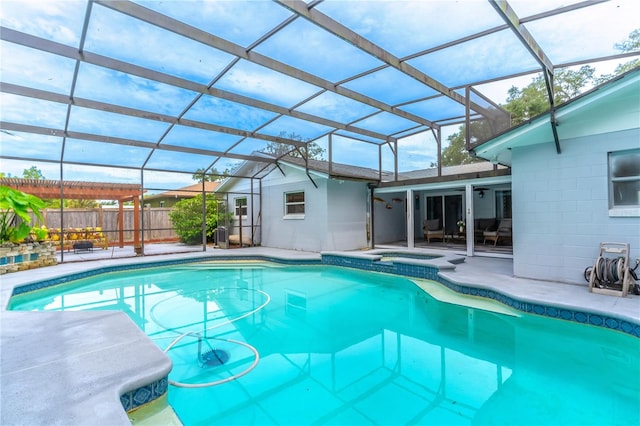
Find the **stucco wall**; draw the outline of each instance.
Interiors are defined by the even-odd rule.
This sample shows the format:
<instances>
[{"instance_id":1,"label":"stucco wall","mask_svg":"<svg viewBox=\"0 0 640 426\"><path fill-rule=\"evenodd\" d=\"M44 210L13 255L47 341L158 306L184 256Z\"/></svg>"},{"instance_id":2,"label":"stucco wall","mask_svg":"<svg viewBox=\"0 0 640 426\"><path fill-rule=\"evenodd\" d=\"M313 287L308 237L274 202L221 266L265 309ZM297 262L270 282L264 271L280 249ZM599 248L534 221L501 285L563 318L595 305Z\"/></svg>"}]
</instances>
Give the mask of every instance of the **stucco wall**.
<instances>
[{"instance_id":1,"label":"stucco wall","mask_svg":"<svg viewBox=\"0 0 640 426\"><path fill-rule=\"evenodd\" d=\"M516 276L575 283L587 284L583 277L584 269L593 264L598 254L600 242L628 242L631 246L631 263L640 255L640 217L608 217L608 152L638 147L640 139L640 129L623 131L561 141L562 153L558 155L553 144L544 144L514 149L512 153L512 175L514 251L514 272Z\"/></svg>"},{"instance_id":2,"label":"stucco wall","mask_svg":"<svg viewBox=\"0 0 640 426\"><path fill-rule=\"evenodd\" d=\"M406 197L406 191L394 193L386 193L376 196L385 202L377 201L373 202L375 224L374 228L375 240L375 244L384 244L407 240L406 217L404 197ZM402 200L402 202L394 202L393 198ZM424 208L422 202L420 208ZM415 219L420 222L419 219Z\"/></svg>"},{"instance_id":3,"label":"stucco wall","mask_svg":"<svg viewBox=\"0 0 640 426\"><path fill-rule=\"evenodd\" d=\"M366 234L367 228L367 194L368 190L366 184L361 182L328 180L327 185L328 192L327 233L323 242L323 250L350 250L366 248L368 244Z\"/></svg>"},{"instance_id":4,"label":"stucco wall","mask_svg":"<svg viewBox=\"0 0 640 426\"><path fill-rule=\"evenodd\" d=\"M271 247L317 252L325 250L348 250L366 247L366 201L367 191L365 183L348 181L340 182L312 175L313 180L318 187L316 188L304 171L282 166L287 176L283 176L279 171L274 171L263 180L262 189L262 244ZM305 214L303 219L294 219L284 218L284 193L291 191L305 191Z\"/></svg>"},{"instance_id":5,"label":"stucco wall","mask_svg":"<svg viewBox=\"0 0 640 426\"><path fill-rule=\"evenodd\" d=\"M262 187L262 245L270 247L307 251L317 251L321 250L320 237L326 234L326 222L324 218L326 214L326 180L313 177L318 187L317 189L303 171L283 167L287 176L283 176L278 170L271 173L263 180ZM284 208L284 192L305 191L305 214L303 219L285 219Z\"/></svg>"},{"instance_id":6,"label":"stucco wall","mask_svg":"<svg viewBox=\"0 0 640 426\"><path fill-rule=\"evenodd\" d=\"M251 239L253 229L253 240L254 244L261 244L261 231L259 213L260 207L259 184L257 180L252 181L248 179L234 179L231 184L226 189L228 193L222 193L227 204L227 211L235 211L235 198L246 198L247 202L247 216L242 218L242 234L244 240ZM241 222L237 216L233 216L233 221L228 230L229 235L239 235ZM252 184L253 186L253 194L252 191Z\"/></svg>"}]
</instances>

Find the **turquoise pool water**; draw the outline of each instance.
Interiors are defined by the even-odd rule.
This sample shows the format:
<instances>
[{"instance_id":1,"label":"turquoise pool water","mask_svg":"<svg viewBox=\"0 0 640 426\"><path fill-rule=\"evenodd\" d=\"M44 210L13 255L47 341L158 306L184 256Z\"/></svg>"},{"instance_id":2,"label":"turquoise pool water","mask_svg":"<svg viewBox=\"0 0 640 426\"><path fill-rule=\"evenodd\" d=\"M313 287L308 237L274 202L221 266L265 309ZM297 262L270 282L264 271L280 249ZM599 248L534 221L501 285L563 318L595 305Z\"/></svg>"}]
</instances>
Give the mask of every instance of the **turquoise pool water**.
<instances>
[{"instance_id":1,"label":"turquoise pool water","mask_svg":"<svg viewBox=\"0 0 640 426\"><path fill-rule=\"evenodd\" d=\"M601 328L524 314L490 301L478 303L476 298L468 298L470 307L438 301L420 289L413 281L402 277L327 266L287 267L260 262L252 263L202 263L100 275L11 298L11 310L69 310L118 309L127 313L172 359L174 367L170 375L169 401L184 425L235 424L282 425L323 424L354 425L437 424L640 425L640 339ZM447 290L441 290L437 298L446 300Z\"/></svg>"}]
</instances>

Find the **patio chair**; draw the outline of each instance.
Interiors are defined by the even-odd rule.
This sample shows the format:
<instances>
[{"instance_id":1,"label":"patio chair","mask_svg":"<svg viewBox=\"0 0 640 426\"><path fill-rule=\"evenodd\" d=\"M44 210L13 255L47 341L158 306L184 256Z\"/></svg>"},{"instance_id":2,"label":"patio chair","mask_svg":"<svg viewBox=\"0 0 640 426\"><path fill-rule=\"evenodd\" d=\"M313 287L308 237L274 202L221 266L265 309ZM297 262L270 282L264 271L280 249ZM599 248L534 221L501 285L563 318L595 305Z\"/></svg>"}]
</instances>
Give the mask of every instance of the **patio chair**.
<instances>
[{"instance_id":1,"label":"patio chair","mask_svg":"<svg viewBox=\"0 0 640 426\"><path fill-rule=\"evenodd\" d=\"M487 240L494 242L495 247L500 239L511 239L512 235L512 219L502 219L496 231L484 231L483 233L484 239L483 244L486 244Z\"/></svg>"},{"instance_id":2,"label":"patio chair","mask_svg":"<svg viewBox=\"0 0 640 426\"><path fill-rule=\"evenodd\" d=\"M440 225L440 219L433 219L431 220L425 220L423 223L423 229L424 237L430 244L430 239L434 238L438 238L444 241L445 239L445 233L444 229Z\"/></svg>"}]
</instances>

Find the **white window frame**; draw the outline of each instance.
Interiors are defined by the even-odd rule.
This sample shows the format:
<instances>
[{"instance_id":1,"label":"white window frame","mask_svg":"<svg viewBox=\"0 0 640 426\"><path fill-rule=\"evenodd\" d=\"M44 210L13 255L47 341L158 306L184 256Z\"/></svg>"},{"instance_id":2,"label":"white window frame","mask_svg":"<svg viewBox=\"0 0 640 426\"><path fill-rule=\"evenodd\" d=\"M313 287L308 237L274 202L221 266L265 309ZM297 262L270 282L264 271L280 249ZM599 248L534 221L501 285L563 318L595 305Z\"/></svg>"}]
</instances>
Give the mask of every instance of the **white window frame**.
<instances>
[{"instance_id":1,"label":"white window frame","mask_svg":"<svg viewBox=\"0 0 640 426\"><path fill-rule=\"evenodd\" d=\"M305 217L306 206L305 193L304 191L291 191L283 193L284 211L284 219L304 219ZM302 194L303 201L288 201L288 195ZM289 213L289 207L293 207L296 206L302 206L302 212L294 213Z\"/></svg>"},{"instance_id":2,"label":"white window frame","mask_svg":"<svg viewBox=\"0 0 640 426\"><path fill-rule=\"evenodd\" d=\"M242 217L247 217L247 209L248 205L247 201L247 197L236 197L238 198L234 198L234 213L235 217L240 217L239 213L242 213ZM244 200L244 205L239 205L237 201ZM241 211L238 210L241 209Z\"/></svg>"},{"instance_id":3,"label":"white window frame","mask_svg":"<svg viewBox=\"0 0 640 426\"><path fill-rule=\"evenodd\" d=\"M609 203L609 217L640 217L640 191L638 194L637 204L616 204L615 187L614 188L615 183L632 182L640 182L640 170L637 175L618 177L613 176L614 171L613 162L616 157L622 157L627 156L631 157L640 156L640 148L626 150L609 152L608 155L608 181Z\"/></svg>"}]
</instances>

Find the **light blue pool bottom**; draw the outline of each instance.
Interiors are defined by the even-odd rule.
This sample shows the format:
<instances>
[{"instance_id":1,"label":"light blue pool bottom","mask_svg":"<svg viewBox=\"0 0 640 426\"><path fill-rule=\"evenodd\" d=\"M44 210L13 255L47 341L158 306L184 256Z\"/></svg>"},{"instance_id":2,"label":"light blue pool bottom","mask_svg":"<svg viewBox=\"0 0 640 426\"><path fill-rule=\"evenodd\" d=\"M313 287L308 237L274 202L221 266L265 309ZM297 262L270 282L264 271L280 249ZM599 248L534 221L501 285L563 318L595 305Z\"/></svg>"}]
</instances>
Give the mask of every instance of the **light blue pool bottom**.
<instances>
[{"instance_id":1,"label":"light blue pool bottom","mask_svg":"<svg viewBox=\"0 0 640 426\"><path fill-rule=\"evenodd\" d=\"M616 330L640 338L640 325L621 319L600 314L521 301L492 290L454 283L438 274L442 266L434 266L429 259L395 258L392 262L380 260L381 256L323 254L320 261L283 259L263 256L231 256L225 257L217 256L208 258L186 259L105 267L66 276L15 287L12 294L17 295L96 275L110 272L138 270L147 268L210 261L219 262L244 260L249 261L266 261L289 265L331 265L437 281L455 292L465 295L476 296L497 301L516 310L528 313ZM157 399L166 393L168 378L167 377L129 392L120 398L125 410L130 411Z\"/></svg>"},{"instance_id":2,"label":"light blue pool bottom","mask_svg":"<svg viewBox=\"0 0 640 426\"><path fill-rule=\"evenodd\" d=\"M167 276L142 273L117 274L118 283L135 282L141 293L147 293L147 282L153 287L148 292L145 329L164 348L168 341L153 329L167 330L168 340L185 331L180 324L196 324L188 317L203 311L194 308L205 300L223 307L224 316L238 317L252 306L259 307L265 298L255 298L237 286L245 280L275 296L275 302L252 320L263 326L252 333L248 323L223 330L230 339L240 334L259 349L262 361L251 374L238 381L218 387L189 391L171 388L170 401L186 424L247 422L293 424L303 419L319 423L355 423L380 422L409 423L414 419L443 422L491 420L505 412L516 415L512 408L543 419L555 418L553 414L515 400L502 409L496 408L505 400L489 398L498 383L501 393L523 395L532 400L549 387L548 380L571 376L569 381L552 389L570 400L585 401L600 397L588 391L589 385L617 395L634 395L633 385L625 385L633 371L626 367L599 373L601 361L583 370L573 356L564 360L558 357L563 345L583 347L578 356L630 366L625 345L637 347L637 339L608 331L603 327L586 327L561 321L547 324L537 316L530 316L520 325L511 325L506 316L519 316L520 311L484 298L471 298L435 284L385 275L370 275L342 268L313 267L302 279L282 268L264 265L265 270L281 269L286 275L265 274L264 282L252 280L262 274L259 268L213 262L171 267ZM209 383L218 378L215 369L210 372L193 363L197 339L185 340L171 355L174 362L173 380ZM53 289L49 295L64 294L63 307L74 309L74 299L86 304L89 293L103 289L107 297L121 284L102 286L101 280L91 280L96 285L79 287L79 300ZM438 376L447 383L446 399L435 404L433 413L423 416L420 409L430 397L421 388L438 389ZM635 420L629 413L629 403L615 408L608 397L607 407L626 414L616 417L623 425ZM577 406L554 399L553 406L567 417ZM407 285L411 281L428 286L436 299L448 302L441 306L413 285ZM234 359L249 363L252 356L234 353L234 347L225 347ZM349 282L347 277L361 277L366 285L360 291ZM329 327L319 337L311 338L306 328ZM541 340L525 337L529 330L541 336L552 330L552 335ZM134 292L132 288L125 293L127 304L134 306ZM423 342L422 338L444 330L445 336ZM404 318L397 326L382 320L397 316ZM351 334L349 328L359 329L356 325L363 325L368 332ZM207 316L207 324L227 321L215 316ZM246 364L236 362L233 372L244 370ZM597 407L594 419L602 420L603 409ZM285 390L279 387L280 380L294 386ZM415 288L407 294L395 289L400 287ZM353 405L333 405L339 401L353 401ZM357 297L363 291L370 296L361 301ZM481 305L473 306L463 303L466 299ZM206 300L200 288L209 288ZM594 385L587 380L602 376ZM592 411L598 405L589 401L588 405ZM534 369L517 370L526 364ZM45 293L40 299L51 304Z\"/></svg>"}]
</instances>

